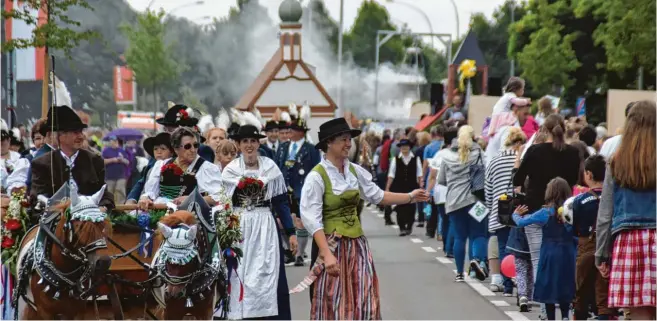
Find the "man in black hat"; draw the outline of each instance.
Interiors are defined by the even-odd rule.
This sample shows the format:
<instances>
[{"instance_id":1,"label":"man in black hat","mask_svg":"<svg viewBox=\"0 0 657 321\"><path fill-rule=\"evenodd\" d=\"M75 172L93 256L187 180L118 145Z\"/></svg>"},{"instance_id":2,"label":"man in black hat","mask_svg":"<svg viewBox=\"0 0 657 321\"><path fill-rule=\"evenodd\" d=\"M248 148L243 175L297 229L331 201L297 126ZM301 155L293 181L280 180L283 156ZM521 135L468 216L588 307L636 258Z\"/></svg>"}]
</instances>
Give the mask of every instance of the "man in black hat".
<instances>
[{"instance_id":1,"label":"man in black hat","mask_svg":"<svg viewBox=\"0 0 657 321\"><path fill-rule=\"evenodd\" d=\"M50 108L47 118L48 128L57 132L57 139L59 143L59 149L48 152L33 160L31 166L32 184L30 192L31 199L35 200L38 195L50 197L67 181L77 188L80 195L92 195L100 190L105 183L105 170L104 161L101 156L82 148L85 140L83 129L87 128L75 111L67 106L58 106ZM113 195L106 189L99 204L105 212L111 211L114 207Z\"/></svg>"},{"instance_id":2,"label":"man in black hat","mask_svg":"<svg viewBox=\"0 0 657 321\"><path fill-rule=\"evenodd\" d=\"M185 105L177 104L168 109L163 118L156 119L157 123L164 126L164 132L171 133L179 127L190 127L195 131L201 143L199 147L198 154L200 156L205 160L214 163L215 159L214 151L208 146L202 143L206 139L199 133L197 125L199 120L189 114L193 111Z\"/></svg>"},{"instance_id":3,"label":"man in black hat","mask_svg":"<svg viewBox=\"0 0 657 321\"><path fill-rule=\"evenodd\" d=\"M264 131L267 137L265 144L269 149L271 149L274 155L277 153L277 150L280 145L279 138L279 127L278 122L271 120L267 121L265 126Z\"/></svg>"},{"instance_id":4,"label":"man in black hat","mask_svg":"<svg viewBox=\"0 0 657 321\"><path fill-rule=\"evenodd\" d=\"M278 139L280 143L283 143L289 141L290 124L288 122L284 121L280 121L278 122L279 134Z\"/></svg>"},{"instance_id":5,"label":"man in black hat","mask_svg":"<svg viewBox=\"0 0 657 321\"><path fill-rule=\"evenodd\" d=\"M422 187L422 164L419 157L413 154L411 150L412 142L407 139L401 139L397 145L400 149L399 155L391 160L390 167L388 173L388 179L386 187L386 191L398 193L409 193L417 189ZM397 213L397 222L399 226L400 236L411 235L415 216L416 204L404 204L398 205L393 210Z\"/></svg>"},{"instance_id":6,"label":"man in black hat","mask_svg":"<svg viewBox=\"0 0 657 321\"><path fill-rule=\"evenodd\" d=\"M300 218L299 204L301 196L301 192L306 176L321 160L319 150L305 140L306 133L309 129L303 119L293 120L293 122L290 126L290 141L281 143L276 154L275 161L285 176L290 198L290 206L291 212L296 214L297 238L299 245L295 262L295 266L303 266L305 250L310 235L307 230L303 228Z\"/></svg>"}]
</instances>

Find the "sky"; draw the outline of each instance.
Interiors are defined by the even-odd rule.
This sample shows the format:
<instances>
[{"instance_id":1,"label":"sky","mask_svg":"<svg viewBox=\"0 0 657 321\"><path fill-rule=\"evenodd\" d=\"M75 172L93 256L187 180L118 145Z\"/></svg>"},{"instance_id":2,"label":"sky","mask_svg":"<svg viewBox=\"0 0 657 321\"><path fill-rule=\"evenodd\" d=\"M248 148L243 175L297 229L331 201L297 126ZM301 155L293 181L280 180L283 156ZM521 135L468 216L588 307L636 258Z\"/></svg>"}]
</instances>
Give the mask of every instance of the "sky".
<instances>
[{"instance_id":1,"label":"sky","mask_svg":"<svg viewBox=\"0 0 657 321\"><path fill-rule=\"evenodd\" d=\"M451 0L377 0L377 2L384 4L390 13L393 23L404 24L414 32L429 32L450 34L455 38L457 31L455 12ZM151 8L161 8L175 16L183 17L201 24L211 21L210 17L223 17L227 15L231 6L236 6L237 0L126 0L132 7L139 11L145 10L152 2ZM459 20L458 27L460 34L466 34L471 14L481 12L490 18L495 9L503 4L505 0L452 0L457 4ZM345 32L351 28L362 1L358 0L344 0L344 24ZM274 21L278 21L278 7L282 0L258 0L260 4L266 7ZM339 22L340 0L324 0L329 13L335 20ZM302 0L303 4L310 0ZM201 1L203 4L194 4ZM436 47L443 47L437 44Z\"/></svg>"}]
</instances>

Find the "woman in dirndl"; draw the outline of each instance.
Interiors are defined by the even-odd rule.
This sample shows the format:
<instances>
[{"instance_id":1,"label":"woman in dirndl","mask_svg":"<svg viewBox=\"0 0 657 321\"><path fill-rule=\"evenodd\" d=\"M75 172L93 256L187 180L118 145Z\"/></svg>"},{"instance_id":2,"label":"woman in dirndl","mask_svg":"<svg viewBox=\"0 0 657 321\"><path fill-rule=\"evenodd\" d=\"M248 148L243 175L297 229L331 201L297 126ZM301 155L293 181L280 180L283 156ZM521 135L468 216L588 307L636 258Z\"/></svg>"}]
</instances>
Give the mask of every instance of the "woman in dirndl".
<instances>
[{"instance_id":1,"label":"woman in dirndl","mask_svg":"<svg viewBox=\"0 0 657 321\"><path fill-rule=\"evenodd\" d=\"M140 209L147 210L155 203L166 203L171 202L179 206L196 187L209 205L213 206L222 199L222 183L219 175L220 171L216 165L200 157L198 153L199 146L198 137L190 128L180 127L171 134L171 144L175 153L174 157L156 161L147 177L142 194L138 203Z\"/></svg>"},{"instance_id":2,"label":"woman in dirndl","mask_svg":"<svg viewBox=\"0 0 657 321\"><path fill-rule=\"evenodd\" d=\"M656 183L655 156L656 105L654 101L638 101L632 106L625 122L620 146L609 162L604 181L600 202L596 230L597 237L595 259L598 268L604 277L609 277L609 289L608 304L610 308L621 308L628 309L633 320L654 320L656 303L657 255L655 232L656 224L656 205L655 187Z\"/></svg>"},{"instance_id":3,"label":"woman in dirndl","mask_svg":"<svg viewBox=\"0 0 657 321\"><path fill-rule=\"evenodd\" d=\"M240 225L243 241L240 245L243 256L237 268L237 273L232 273L230 281L231 287L228 319L252 319L256 318L286 320L291 320L291 313L288 287L285 270L282 242L271 207L277 212L290 240L291 251L295 251L297 245L294 226L292 222L287 195L287 188L283 174L272 159L258 155L260 140L266 137L260 134L258 128L252 125L243 125L230 138L237 142L241 155L230 163L223 169L222 176L227 196L231 197L235 212L240 213Z\"/></svg>"},{"instance_id":4,"label":"woman in dirndl","mask_svg":"<svg viewBox=\"0 0 657 321\"><path fill-rule=\"evenodd\" d=\"M388 205L420 202L428 200L428 194L423 190L418 189L408 193L398 193L384 192L373 182L370 172L358 165L348 161L349 150L352 146L352 138L357 137L362 131L355 129L351 129L344 118L336 118L321 125L318 135L320 140L316 147L326 153L322 160L307 176L302 191L300 206L301 218L304 225L313 236L311 272L309 276L290 292L300 292L315 281L315 286L311 288L311 304L310 319L317 320L339 319L352 320L381 319L378 282L370 249L357 214L357 207L360 199L375 204Z\"/></svg>"}]
</instances>

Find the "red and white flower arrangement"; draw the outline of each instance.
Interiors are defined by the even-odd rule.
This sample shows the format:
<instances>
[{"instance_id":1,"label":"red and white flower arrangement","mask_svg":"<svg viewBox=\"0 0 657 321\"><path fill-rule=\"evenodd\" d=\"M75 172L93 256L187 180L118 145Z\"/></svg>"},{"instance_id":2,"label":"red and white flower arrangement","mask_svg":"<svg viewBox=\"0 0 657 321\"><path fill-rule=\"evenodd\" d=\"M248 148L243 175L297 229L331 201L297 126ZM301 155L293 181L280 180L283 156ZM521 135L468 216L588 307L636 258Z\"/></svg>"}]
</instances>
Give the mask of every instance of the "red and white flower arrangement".
<instances>
[{"instance_id":1,"label":"red and white flower arrangement","mask_svg":"<svg viewBox=\"0 0 657 321\"><path fill-rule=\"evenodd\" d=\"M0 234L2 238L0 242L0 246L2 250L1 259L3 265L8 266L12 274L16 276L16 265L19 252L19 248L22 238L26 235L29 218L26 208L30 205L25 198L25 188L12 191L8 209L3 213L0 228Z\"/></svg>"}]
</instances>

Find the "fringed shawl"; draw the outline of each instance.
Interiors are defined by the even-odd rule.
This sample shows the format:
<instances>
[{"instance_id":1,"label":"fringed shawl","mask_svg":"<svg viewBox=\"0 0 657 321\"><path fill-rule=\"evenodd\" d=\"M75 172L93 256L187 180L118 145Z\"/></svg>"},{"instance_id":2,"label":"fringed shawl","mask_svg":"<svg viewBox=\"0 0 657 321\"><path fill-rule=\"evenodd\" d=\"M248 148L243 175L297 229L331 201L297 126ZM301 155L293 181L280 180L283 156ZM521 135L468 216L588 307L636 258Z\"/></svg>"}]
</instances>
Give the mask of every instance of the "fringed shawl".
<instances>
[{"instance_id":1,"label":"fringed shawl","mask_svg":"<svg viewBox=\"0 0 657 321\"><path fill-rule=\"evenodd\" d=\"M242 156L228 164L222 173L222 180L225 188L225 192L228 196L232 196L239 182L242 177L252 177L260 180L264 183L265 193L264 200L270 200L274 197L282 194L287 193L287 187L284 176L274 161L266 157L258 156L258 170L247 170Z\"/></svg>"}]
</instances>

